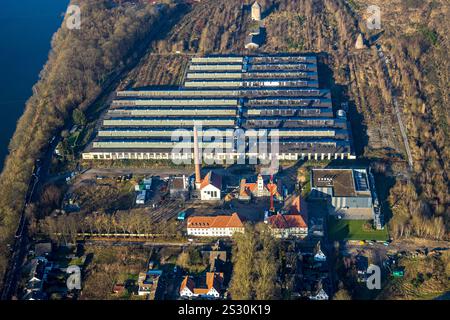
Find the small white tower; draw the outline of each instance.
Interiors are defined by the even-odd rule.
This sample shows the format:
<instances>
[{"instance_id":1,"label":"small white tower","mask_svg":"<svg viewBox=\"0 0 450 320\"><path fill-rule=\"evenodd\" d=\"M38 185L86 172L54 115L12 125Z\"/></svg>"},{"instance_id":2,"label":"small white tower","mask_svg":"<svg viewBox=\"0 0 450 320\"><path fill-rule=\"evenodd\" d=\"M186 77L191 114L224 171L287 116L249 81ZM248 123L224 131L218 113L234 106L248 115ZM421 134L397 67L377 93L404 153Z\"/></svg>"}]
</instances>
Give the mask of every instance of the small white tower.
<instances>
[{"instance_id":1,"label":"small white tower","mask_svg":"<svg viewBox=\"0 0 450 320\"><path fill-rule=\"evenodd\" d=\"M258 196L262 196L262 195L264 191L264 180L262 176L263 175L258 175L257 180L257 190Z\"/></svg>"},{"instance_id":2,"label":"small white tower","mask_svg":"<svg viewBox=\"0 0 450 320\"><path fill-rule=\"evenodd\" d=\"M256 1L255 2L252 6L251 11L252 20L259 21L261 21L261 8L260 4Z\"/></svg>"},{"instance_id":3,"label":"small white tower","mask_svg":"<svg viewBox=\"0 0 450 320\"><path fill-rule=\"evenodd\" d=\"M359 50L367 48L364 42L364 38L362 34L360 33L357 38L357 40L355 46L356 49Z\"/></svg>"}]
</instances>

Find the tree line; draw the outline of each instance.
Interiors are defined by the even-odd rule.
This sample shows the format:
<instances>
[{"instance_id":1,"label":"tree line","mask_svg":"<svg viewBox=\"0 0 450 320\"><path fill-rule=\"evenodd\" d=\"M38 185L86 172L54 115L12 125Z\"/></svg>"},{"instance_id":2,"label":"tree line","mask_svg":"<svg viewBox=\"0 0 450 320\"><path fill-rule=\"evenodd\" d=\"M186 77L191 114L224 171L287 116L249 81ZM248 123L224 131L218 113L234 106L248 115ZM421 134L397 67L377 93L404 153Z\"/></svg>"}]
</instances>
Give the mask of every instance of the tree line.
<instances>
[{"instance_id":1,"label":"tree line","mask_svg":"<svg viewBox=\"0 0 450 320\"><path fill-rule=\"evenodd\" d=\"M415 2L414 6L430 19L411 24L409 17L412 11L406 10L399 18L399 23L408 23L411 31L407 33L395 25L387 26L385 35L386 48L395 67L391 71L395 88L403 104L403 116L408 133L408 137L414 162L412 178L410 182L397 182L391 192L391 203L394 216L391 222L394 237L404 237L415 236L436 239L448 239L450 227L450 185L448 177L450 159L449 146L449 101L448 86L450 74L450 63L448 59L448 50L450 43L448 38L449 26L445 19L445 12L449 10L445 1L413 1L403 1L404 7L410 2Z\"/></svg>"},{"instance_id":2,"label":"tree line","mask_svg":"<svg viewBox=\"0 0 450 320\"><path fill-rule=\"evenodd\" d=\"M53 240L60 243L73 243L77 238L79 233L95 235L98 234L120 234L124 236L134 234L159 235L165 237L176 237L180 235L177 231L177 225L175 221L157 220L153 217L144 209L137 209L128 211L118 211L112 214L108 214L104 212L84 213L56 213L48 216L36 222L35 231L38 233L48 235Z\"/></svg>"},{"instance_id":3,"label":"tree line","mask_svg":"<svg viewBox=\"0 0 450 320\"><path fill-rule=\"evenodd\" d=\"M6 160L0 179L0 258L0 275L3 275L9 254L7 247L12 241L24 203L35 162L44 154L53 136L59 133L64 126L71 122L72 114L75 109L85 110L99 95L104 88L123 71L133 58L133 49L157 36L155 31L168 15L177 10L175 5L154 6L144 3L123 6L119 5L112 6L110 1L102 0L88 0L78 3L82 13L82 29L68 30L65 22L52 38L52 48L47 62L40 74L40 79L33 89L34 95L27 101L24 113L18 121L16 130L9 146L9 155Z\"/></svg>"}]
</instances>

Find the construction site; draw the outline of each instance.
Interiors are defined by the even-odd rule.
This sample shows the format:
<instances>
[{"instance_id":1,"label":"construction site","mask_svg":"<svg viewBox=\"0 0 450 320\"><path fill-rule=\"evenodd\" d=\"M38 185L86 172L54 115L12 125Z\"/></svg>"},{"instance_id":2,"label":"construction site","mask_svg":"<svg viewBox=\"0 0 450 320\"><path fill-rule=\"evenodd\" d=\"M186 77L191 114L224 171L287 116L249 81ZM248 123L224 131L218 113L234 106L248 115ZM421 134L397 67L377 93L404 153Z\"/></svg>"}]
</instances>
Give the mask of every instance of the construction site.
<instances>
[{"instance_id":1,"label":"construction site","mask_svg":"<svg viewBox=\"0 0 450 320\"><path fill-rule=\"evenodd\" d=\"M202 158L222 160L254 157L296 161L300 159L318 160L349 159L355 158L349 126L345 110L333 110L330 89L320 88L316 55L272 56L223 56L193 57L185 72L184 83L180 88L167 90L161 87L139 90L118 91L101 123L97 136L82 155L84 160L111 160L122 159L155 160L193 159L193 126L199 126L200 147L211 151L203 151ZM266 150L254 150L251 143L261 135L265 135L271 147ZM245 143L239 145L238 134L244 135ZM272 149L270 141L276 141L277 149ZM176 146L183 148L183 152L173 152ZM184 139L175 132L182 128Z\"/></svg>"}]
</instances>

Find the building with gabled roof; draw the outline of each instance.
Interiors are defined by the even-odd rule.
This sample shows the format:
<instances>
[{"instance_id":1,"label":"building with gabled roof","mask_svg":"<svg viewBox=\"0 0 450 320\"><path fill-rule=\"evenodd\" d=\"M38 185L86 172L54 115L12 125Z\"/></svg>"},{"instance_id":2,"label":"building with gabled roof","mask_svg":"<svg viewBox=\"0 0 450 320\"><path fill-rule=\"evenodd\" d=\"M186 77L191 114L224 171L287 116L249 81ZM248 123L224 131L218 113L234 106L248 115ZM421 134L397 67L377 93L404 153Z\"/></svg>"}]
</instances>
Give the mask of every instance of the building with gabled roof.
<instances>
[{"instance_id":1,"label":"building with gabled roof","mask_svg":"<svg viewBox=\"0 0 450 320\"><path fill-rule=\"evenodd\" d=\"M251 16L252 20L259 21L260 21L262 17L261 14L262 8L258 1L255 1L252 6L251 9Z\"/></svg>"},{"instance_id":2,"label":"building with gabled roof","mask_svg":"<svg viewBox=\"0 0 450 320\"><path fill-rule=\"evenodd\" d=\"M183 280L180 287L179 293L181 297L186 298L195 298L216 299L220 298L221 294L224 275L223 273L211 272L207 272L205 278L198 279L194 280L191 276L186 276Z\"/></svg>"},{"instance_id":3,"label":"building with gabled roof","mask_svg":"<svg viewBox=\"0 0 450 320\"><path fill-rule=\"evenodd\" d=\"M314 250L314 261L319 262L325 262L327 258L326 257L326 256L321 249L321 245L319 240Z\"/></svg>"},{"instance_id":4,"label":"building with gabled roof","mask_svg":"<svg viewBox=\"0 0 450 320\"><path fill-rule=\"evenodd\" d=\"M162 274L162 270L151 269L144 272L139 273L138 280L138 295L141 296L148 295L152 299L154 299L156 291L158 287L159 280Z\"/></svg>"},{"instance_id":5,"label":"building with gabled roof","mask_svg":"<svg viewBox=\"0 0 450 320\"><path fill-rule=\"evenodd\" d=\"M200 196L201 200L206 201L217 201L221 199L222 181L222 177L216 173L210 171L201 182L200 187Z\"/></svg>"},{"instance_id":6,"label":"building with gabled roof","mask_svg":"<svg viewBox=\"0 0 450 320\"><path fill-rule=\"evenodd\" d=\"M267 218L267 223L272 232L273 236L277 238L290 238L294 237L298 238L302 238L306 237L308 233L308 229L307 225L305 221L301 215L285 215L278 213L278 214L271 216Z\"/></svg>"},{"instance_id":7,"label":"building with gabled roof","mask_svg":"<svg viewBox=\"0 0 450 320\"><path fill-rule=\"evenodd\" d=\"M223 215L213 216L199 216L189 217L187 223L187 233L189 236L210 237L231 237L234 233L239 232L244 233L244 226L240 218L237 213L234 213L230 216Z\"/></svg>"},{"instance_id":8,"label":"building with gabled roof","mask_svg":"<svg viewBox=\"0 0 450 320\"><path fill-rule=\"evenodd\" d=\"M281 193L282 187L280 179L276 184L272 181L266 181L262 175L258 175L256 182L248 182L247 179L241 179L240 184L239 199L244 200L249 200L253 197L257 198L264 197L270 197L272 194L276 199L282 200L282 195Z\"/></svg>"},{"instance_id":9,"label":"building with gabled roof","mask_svg":"<svg viewBox=\"0 0 450 320\"><path fill-rule=\"evenodd\" d=\"M277 213L276 215L273 215L266 218L265 221L268 225L274 237L279 238L305 238L308 234L308 217L307 212L306 205L302 205L302 201L299 195L293 198L289 206L286 214Z\"/></svg>"},{"instance_id":10,"label":"building with gabled roof","mask_svg":"<svg viewBox=\"0 0 450 320\"><path fill-rule=\"evenodd\" d=\"M329 300L329 297L325 290L322 288L321 287L318 291L311 295L309 297L310 300Z\"/></svg>"},{"instance_id":11,"label":"building with gabled roof","mask_svg":"<svg viewBox=\"0 0 450 320\"><path fill-rule=\"evenodd\" d=\"M175 176L170 178L169 180L168 189L169 187L170 198L174 199L178 199L182 198L182 199L186 200L189 198L190 192L189 182L188 178L184 175L182 176Z\"/></svg>"}]
</instances>

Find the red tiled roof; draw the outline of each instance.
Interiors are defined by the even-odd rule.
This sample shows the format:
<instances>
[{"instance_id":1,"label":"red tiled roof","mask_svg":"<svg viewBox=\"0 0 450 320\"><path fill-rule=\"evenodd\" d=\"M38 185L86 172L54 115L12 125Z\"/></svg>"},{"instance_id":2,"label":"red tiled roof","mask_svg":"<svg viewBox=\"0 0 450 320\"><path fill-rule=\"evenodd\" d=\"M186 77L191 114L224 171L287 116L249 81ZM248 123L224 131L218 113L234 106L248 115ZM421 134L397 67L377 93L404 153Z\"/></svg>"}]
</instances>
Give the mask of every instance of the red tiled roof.
<instances>
[{"instance_id":1,"label":"red tiled roof","mask_svg":"<svg viewBox=\"0 0 450 320\"><path fill-rule=\"evenodd\" d=\"M256 193L258 188L258 183L247 183L245 178L241 180L240 189L240 194L244 196L249 194L250 193ZM281 196L279 192L278 191L278 187L275 183L271 182L267 182L269 183L264 183L264 187L262 187L270 193L268 194L273 194L274 196L279 197ZM258 179L263 179L261 175L260 176L259 174Z\"/></svg>"},{"instance_id":2,"label":"red tiled roof","mask_svg":"<svg viewBox=\"0 0 450 320\"><path fill-rule=\"evenodd\" d=\"M203 216L199 216L189 217L187 223L187 228L239 228L244 227L242 222L237 213L233 213L231 216L227 216L223 215L207 217Z\"/></svg>"},{"instance_id":3,"label":"red tiled roof","mask_svg":"<svg viewBox=\"0 0 450 320\"><path fill-rule=\"evenodd\" d=\"M222 187L222 177L219 175L211 171L205 176L205 177L202 181L200 186L200 190L211 184L212 185L219 189L223 188Z\"/></svg>"},{"instance_id":4,"label":"red tiled roof","mask_svg":"<svg viewBox=\"0 0 450 320\"><path fill-rule=\"evenodd\" d=\"M206 288L196 288L196 286L194 280L189 276L185 276L185 277L182 282L180 288L180 292L186 287L192 292L199 295L206 294L214 287L214 289L218 292L220 292L222 286L224 273L207 272L206 275Z\"/></svg>"},{"instance_id":5,"label":"red tiled roof","mask_svg":"<svg viewBox=\"0 0 450 320\"><path fill-rule=\"evenodd\" d=\"M113 288L112 292L118 294L116 293L121 293L125 291L125 289L126 289L124 284L115 284L113 287Z\"/></svg>"},{"instance_id":6,"label":"red tiled roof","mask_svg":"<svg viewBox=\"0 0 450 320\"><path fill-rule=\"evenodd\" d=\"M219 273L209 272L206 275L206 282L208 290L210 290L213 286L216 290L216 291L220 292L223 281L223 273Z\"/></svg>"},{"instance_id":7,"label":"red tiled roof","mask_svg":"<svg viewBox=\"0 0 450 320\"><path fill-rule=\"evenodd\" d=\"M278 188L277 185L271 182L270 182L264 187L266 187L270 194L275 196L279 196Z\"/></svg>"},{"instance_id":8,"label":"red tiled roof","mask_svg":"<svg viewBox=\"0 0 450 320\"><path fill-rule=\"evenodd\" d=\"M277 229L298 228L306 228L307 226L306 222L305 221L301 215L284 215L277 213L279 214L271 216L268 218L268 222L271 227Z\"/></svg>"},{"instance_id":9,"label":"red tiled roof","mask_svg":"<svg viewBox=\"0 0 450 320\"><path fill-rule=\"evenodd\" d=\"M185 277L182 282L180 288L180 292L185 288L187 287L191 292L193 292L195 287L195 284L193 280L190 276L185 276Z\"/></svg>"}]
</instances>

